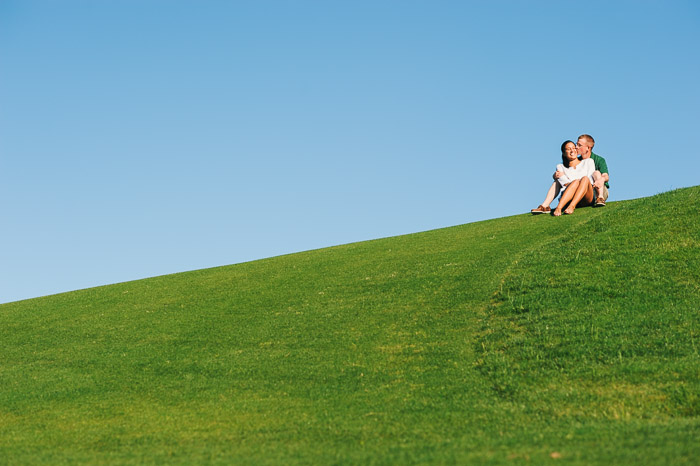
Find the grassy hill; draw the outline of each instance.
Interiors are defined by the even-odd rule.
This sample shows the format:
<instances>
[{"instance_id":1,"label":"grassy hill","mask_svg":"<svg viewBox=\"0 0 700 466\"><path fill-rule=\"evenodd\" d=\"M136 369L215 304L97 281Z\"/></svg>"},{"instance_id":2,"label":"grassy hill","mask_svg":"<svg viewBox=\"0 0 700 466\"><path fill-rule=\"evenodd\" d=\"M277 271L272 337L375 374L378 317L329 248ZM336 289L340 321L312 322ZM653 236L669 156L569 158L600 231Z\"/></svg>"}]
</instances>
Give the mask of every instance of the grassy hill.
<instances>
[{"instance_id":1,"label":"grassy hill","mask_svg":"<svg viewBox=\"0 0 700 466\"><path fill-rule=\"evenodd\" d=\"M699 464L700 441L700 186L592 209L586 208L564 217L520 215L421 233L341 246L236 265L167 276L0 305L0 464L72 463L377 464L438 463L487 464Z\"/></svg>"}]
</instances>

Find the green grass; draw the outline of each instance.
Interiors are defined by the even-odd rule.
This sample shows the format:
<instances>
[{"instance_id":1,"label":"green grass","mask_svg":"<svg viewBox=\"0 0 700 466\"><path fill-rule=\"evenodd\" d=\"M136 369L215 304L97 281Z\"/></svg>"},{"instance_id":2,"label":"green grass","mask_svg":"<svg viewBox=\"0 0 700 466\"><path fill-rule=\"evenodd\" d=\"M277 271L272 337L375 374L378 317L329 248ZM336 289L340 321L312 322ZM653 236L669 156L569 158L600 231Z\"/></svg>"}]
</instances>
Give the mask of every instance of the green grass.
<instances>
[{"instance_id":1,"label":"green grass","mask_svg":"<svg viewBox=\"0 0 700 466\"><path fill-rule=\"evenodd\" d=\"M418 464L698 464L700 445L700 186L630 201L612 202L602 209L583 208L566 217L520 215L427 232L330 248L219 268L167 276L0 305L0 464L112 463L117 464Z\"/></svg>"}]
</instances>

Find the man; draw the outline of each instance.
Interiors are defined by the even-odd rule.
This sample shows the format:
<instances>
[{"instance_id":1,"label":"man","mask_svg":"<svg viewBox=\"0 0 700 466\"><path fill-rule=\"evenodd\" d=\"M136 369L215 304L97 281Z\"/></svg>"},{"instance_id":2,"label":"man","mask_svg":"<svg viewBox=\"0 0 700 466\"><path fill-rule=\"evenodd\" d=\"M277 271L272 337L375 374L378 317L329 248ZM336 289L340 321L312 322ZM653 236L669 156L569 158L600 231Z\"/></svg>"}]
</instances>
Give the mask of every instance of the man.
<instances>
[{"instance_id":1,"label":"man","mask_svg":"<svg viewBox=\"0 0 700 466\"><path fill-rule=\"evenodd\" d=\"M582 134L578 139L576 145L580 160L584 160L590 157L594 162L595 166L595 170L593 174L593 185L595 196L594 206L598 207L603 207L608 199L609 193L609 176L607 164L604 158L592 152L595 142L593 137L587 134ZM550 187L543 203L536 208L531 210L531 214L551 213L550 205L559 193L560 187L556 180L562 176L563 172L557 171L553 176L555 181Z\"/></svg>"},{"instance_id":2,"label":"man","mask_svg":"<svg viewBox=\"0 0 700 466\"><path fill-rule=\"evenodd\" d=\"M594 162L596 171L593 174L593 185L596 197L595 204L596 207L604 206L609 196L609 176L607 164L604 158L592 152L595 142L592 136L584 134L578 137L577 147L580 158L584 160L588 158L592 158Z\"/></svg>"}]
</instances>

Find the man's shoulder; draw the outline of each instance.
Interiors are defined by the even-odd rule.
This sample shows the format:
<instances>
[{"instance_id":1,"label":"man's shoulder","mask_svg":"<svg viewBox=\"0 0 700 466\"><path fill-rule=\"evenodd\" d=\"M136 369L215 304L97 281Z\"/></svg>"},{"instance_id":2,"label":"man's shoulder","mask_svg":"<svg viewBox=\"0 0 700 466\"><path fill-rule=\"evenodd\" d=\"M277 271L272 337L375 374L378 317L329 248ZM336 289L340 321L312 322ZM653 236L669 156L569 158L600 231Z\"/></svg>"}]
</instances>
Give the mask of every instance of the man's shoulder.
<instances>
[{"instance_id":1,"label":"man's shoulder","mask_svg":"<svg viewBox=\"0 0 700 466\"><path fill-rule=\"evenodd\" d=\"M592 152L591 153L591 158L593 158L595 160L605 160L605 158L599 155Z\"/></svg>"}]
</instances>

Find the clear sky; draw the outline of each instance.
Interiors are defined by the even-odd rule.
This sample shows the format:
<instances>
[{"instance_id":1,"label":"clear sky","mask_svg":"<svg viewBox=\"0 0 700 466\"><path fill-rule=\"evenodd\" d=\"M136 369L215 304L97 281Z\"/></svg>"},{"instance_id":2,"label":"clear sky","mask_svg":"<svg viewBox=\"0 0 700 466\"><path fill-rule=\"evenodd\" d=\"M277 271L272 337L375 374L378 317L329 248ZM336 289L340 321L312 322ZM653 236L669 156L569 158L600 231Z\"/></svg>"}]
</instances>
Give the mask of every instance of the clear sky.
<instances>
[{"instance_id":1,"label":"clear sky","mask_svg":"<svg viewBox=\"0 0 700 466\"><path fill-rule=\"evenodd\" d=\"M434 229L528 212L543 200L564 141L588 132L596 138L595 152L608 159L612 200L633 199L700 183L694 137L700 133L700 3L694 0L577 1L245 0L0 0L0 303L172 273L237 263L305 250Z\"/></svg>"}]
</instances>

